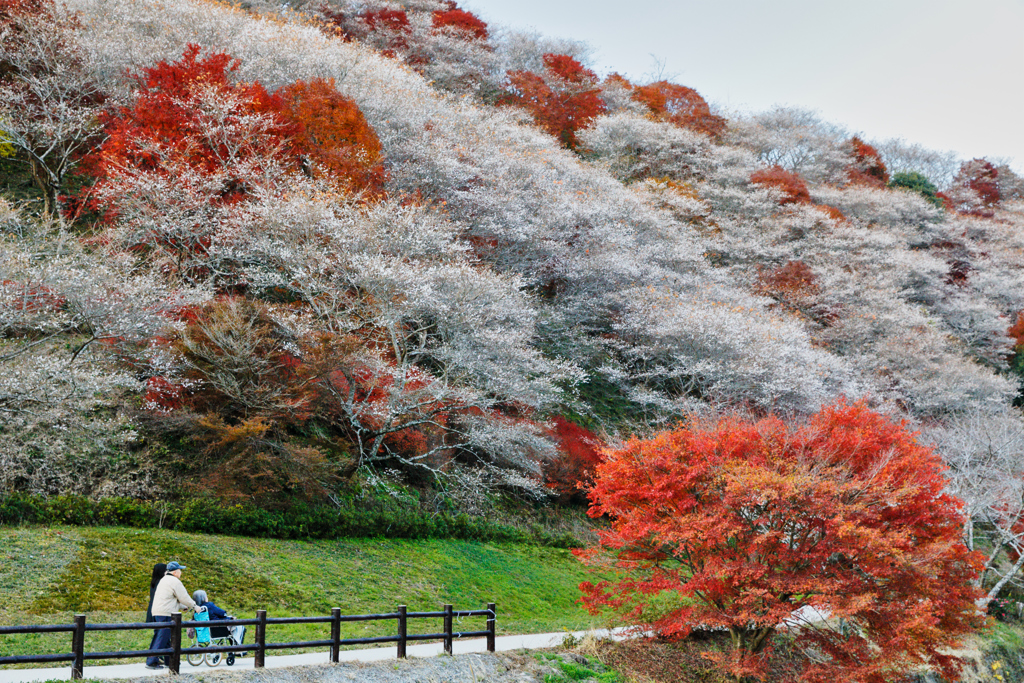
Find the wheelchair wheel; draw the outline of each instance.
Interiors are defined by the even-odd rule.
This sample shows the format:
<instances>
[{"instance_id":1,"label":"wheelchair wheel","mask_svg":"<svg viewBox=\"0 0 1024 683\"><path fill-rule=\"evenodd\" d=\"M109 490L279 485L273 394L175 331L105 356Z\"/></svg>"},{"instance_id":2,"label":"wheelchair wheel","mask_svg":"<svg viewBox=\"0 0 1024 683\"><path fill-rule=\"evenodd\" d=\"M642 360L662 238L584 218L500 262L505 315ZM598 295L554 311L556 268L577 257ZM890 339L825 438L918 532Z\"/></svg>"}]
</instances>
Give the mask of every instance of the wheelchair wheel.
<instances>
[{"instance_id":1,"label":"wheelchair wheel","mask_svg":"<svg viewBox=\"0 0 1024 683\"><path fill-rule=\"evenodd\" d=\"M236 657L235 653L228 653L226 659L226 664L229 666L233 666Z\"/></svg>"},{"instance_id":2,"label":"wheelchair wheel","mask_svg":"<svg viewBox=\"0 0 1024 683\"><path fill-rule=\"evenodd\" d=\"M212 667L217 666L220 662L222 657L222 653L216 652L218 653L205 653L205 661L207 665Z\"/></svg>"},{"instance_id":3,"label":"wheelchair wheel","mask_svg":"<svg viewBox=\"0 0 1024 683\"><path fill-rule=\"evenodd\" d=\"M189 664L193 666L197 666L203 663L205 653L200 652L198 653L190 653L186 655L186 659ZM192 643L189 647L196 647L196 643Z\"/></svg>"}]
</instances>

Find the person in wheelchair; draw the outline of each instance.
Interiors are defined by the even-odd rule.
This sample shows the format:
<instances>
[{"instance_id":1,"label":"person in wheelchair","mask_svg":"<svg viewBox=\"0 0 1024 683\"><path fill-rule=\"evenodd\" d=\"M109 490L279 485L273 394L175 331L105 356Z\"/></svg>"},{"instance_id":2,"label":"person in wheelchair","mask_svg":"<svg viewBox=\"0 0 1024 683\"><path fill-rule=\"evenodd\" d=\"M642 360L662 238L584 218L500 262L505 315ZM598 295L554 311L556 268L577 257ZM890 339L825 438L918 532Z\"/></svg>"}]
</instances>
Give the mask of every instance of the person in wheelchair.
<instances>
[{"instance_id":1,"label":"person in wheelchair","mask_svg":"<svg viewBox=\"0 0 1024 683\"><path fill-rule=\"evenodd\" d=\"M198 607L205 607L209 620L213 621L229 619L234 619L227 612L208 599L207 593L203 590L196 590L192 595L193 599Z\"/></svg>"},{"instance_id":2,"label":"person in wheelchair","mask_svg":"<svg viewBox=\"0 0 1024 683\"><path fill-rule=\"evenodd\" d=\"M210 646L211 642L218 645L241 645L244 639L245 631L245 626L232 626L221 622L233 620L233 616L208 599L207 593L203 590L198 590L193 593L193 599L196 604L194 620L199 621L206 621L211 622L209 627L196 627L194 636L200 647ZM205 655L189 655L189 662L195 665L204 659L208 665L215 666L220 660L220 653L209 653ZM232 665L237 655L230 652L226 658L228 665ZM242 657L247 653L241 653ZM192 661L194 657L198 661Z\"/></svg>"}]
</instances>

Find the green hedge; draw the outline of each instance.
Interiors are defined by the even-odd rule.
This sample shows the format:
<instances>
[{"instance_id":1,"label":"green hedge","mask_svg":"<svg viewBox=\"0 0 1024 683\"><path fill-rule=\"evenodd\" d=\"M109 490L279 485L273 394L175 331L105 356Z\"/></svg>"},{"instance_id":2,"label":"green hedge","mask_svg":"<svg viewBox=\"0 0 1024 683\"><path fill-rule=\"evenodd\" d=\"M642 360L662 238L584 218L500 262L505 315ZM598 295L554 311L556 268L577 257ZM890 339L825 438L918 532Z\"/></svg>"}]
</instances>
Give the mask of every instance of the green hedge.
<instances>
[{"instance_id":1,"label":"green hedge","mask_svg":"<svg viewBox=\"0 0 1024 683\"><path fill-rule=\"evenodd\" d=\"M533 544L561 548L579 547L580 541L568 534L554 535L535 524L529 531L462 514L433 514L372 501L353 501L342 507L296 505L284 511L268 510L243 505L225 506L209 499L199 498L176 504L117 498L91 499L79 496L49 497L12 493L0 498L0 524L62 524L76 526L123 526L139 528L163 528L181 531L265 538L296 539L323 539L369 537L416 539L436 538Z\"/></svg>"}]
</instances>

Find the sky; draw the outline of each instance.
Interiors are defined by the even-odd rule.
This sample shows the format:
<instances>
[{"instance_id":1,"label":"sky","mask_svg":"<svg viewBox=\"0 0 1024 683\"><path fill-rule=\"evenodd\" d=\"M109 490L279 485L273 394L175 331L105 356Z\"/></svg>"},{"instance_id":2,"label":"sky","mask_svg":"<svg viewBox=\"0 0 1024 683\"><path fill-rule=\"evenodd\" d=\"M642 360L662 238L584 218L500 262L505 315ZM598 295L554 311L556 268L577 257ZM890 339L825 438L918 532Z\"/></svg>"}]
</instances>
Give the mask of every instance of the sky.
<instances>
[{"instance_id":1,"label":"sky","mask_svg":"<svg viewBox=\"0 0 1024 683\"><path fill-rule=\"evenodd\" d=\"M616 71L641 84L659 76L693 88L725 111L763 111L778 104L814 110L825 120L839 124L871 141L898 138L939 151L953 150L963 158L982 157L1009 161L1015 171L1024 175L1024 0L633 0L465 0L459 4L491 24L538 32L546 36L582 40L594 49L590 66L601 75Z\"/></svg>"}]
</instances>

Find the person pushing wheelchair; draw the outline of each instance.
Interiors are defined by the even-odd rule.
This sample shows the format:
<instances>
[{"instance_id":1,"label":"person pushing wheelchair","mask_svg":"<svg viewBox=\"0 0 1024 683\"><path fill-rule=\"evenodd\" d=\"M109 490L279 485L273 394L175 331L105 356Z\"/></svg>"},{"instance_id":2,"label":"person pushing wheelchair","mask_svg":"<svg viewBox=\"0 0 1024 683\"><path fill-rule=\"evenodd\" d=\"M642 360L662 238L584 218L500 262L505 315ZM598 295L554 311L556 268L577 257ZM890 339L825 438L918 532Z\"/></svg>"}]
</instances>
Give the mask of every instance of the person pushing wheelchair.
<instances>
[{"instance_id":1,"label":"person pushing wheelchair","mask_svg":"<svg viewBox=\"0 0 1024 683\"><path fill-rule=\"evenodd\" d=\"M176 561L172 561L167 564L165 576L158 583L154 592L152 610L153 620L158 623L171 622L173 612L188 610L194 610L197 606L194 600L189 595L180 579L183 570L188 568ZM165 649L170 647L171 628L159 629L151 649ZM166 665L159 656L149 656L146 661L146 667L150 669L163 669Z\"/></svg>"}]
</instances>

